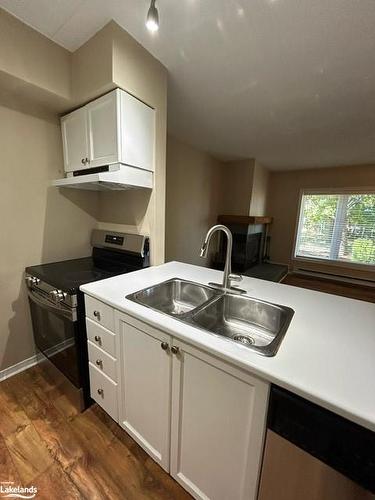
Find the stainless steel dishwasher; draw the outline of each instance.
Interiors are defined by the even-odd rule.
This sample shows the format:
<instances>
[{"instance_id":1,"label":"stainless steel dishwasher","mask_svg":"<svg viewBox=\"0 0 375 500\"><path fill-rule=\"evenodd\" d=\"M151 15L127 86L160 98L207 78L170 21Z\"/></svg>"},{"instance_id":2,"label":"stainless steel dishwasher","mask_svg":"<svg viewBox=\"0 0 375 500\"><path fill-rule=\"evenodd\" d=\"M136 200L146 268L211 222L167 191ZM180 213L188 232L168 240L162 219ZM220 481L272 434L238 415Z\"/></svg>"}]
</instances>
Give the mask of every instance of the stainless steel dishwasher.
<instances>
[{"instance_id":1,"label":"stainless steel dishwasher","mask_svg":"<svg viewBox=\"0 0 375 500\"><path fill-rule=\"evenodd\" d=\"M271 390L267 432L258 500L375 500L375 433L343 418L319 406L274 385Z\"/></svg>"}]
</instances>

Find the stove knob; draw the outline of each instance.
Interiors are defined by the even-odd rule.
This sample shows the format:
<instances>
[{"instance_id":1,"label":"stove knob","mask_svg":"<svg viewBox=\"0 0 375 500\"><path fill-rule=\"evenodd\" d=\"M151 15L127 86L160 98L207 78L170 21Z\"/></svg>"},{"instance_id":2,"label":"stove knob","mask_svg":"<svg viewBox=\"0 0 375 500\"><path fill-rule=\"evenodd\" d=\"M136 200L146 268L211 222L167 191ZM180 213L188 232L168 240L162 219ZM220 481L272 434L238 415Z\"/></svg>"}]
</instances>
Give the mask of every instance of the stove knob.
<instances>
[{"instance_id":1,"label":"stove knob","mask_svg":"<svg viewBox=\"0 0 375 500\"><path fill-rule=\"evenodd\" d=\"M66 293L65 293L60 290L53 290L49 292L49 293L53 301L56 303L60 302L64 300L66 296Z\"/></svg>"},{"instance_id":2,"label":"stove knob","mask_svg":"<svg viewBox=\"0 0 375 500\"><path fill-rule=\"evenodd\" d=\"M35 277L29 276L27 278L26 276L26 281L27 285L31 288L34 286L38 285L40 283L40 279Z\"/></svg>"}]
</instances>

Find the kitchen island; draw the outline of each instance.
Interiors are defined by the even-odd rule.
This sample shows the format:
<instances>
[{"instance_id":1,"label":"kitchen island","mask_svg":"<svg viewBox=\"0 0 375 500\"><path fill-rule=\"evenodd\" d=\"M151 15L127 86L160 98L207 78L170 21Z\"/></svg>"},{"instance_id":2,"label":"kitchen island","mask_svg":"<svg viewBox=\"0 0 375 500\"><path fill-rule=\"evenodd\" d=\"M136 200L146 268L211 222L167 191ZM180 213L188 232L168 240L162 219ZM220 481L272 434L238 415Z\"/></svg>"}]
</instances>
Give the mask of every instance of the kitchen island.
<instances>
[{"instance_id":1,"label":"kitchen island","mask_svg":"<svg viewBox=\"0 0 375 500\"><path fill-rule=\"evenodd\" d=\"M233 421L250 447L238 449L224 439L220 446L233 455L238 452L237 463L252 472L251 477L235 469L228 471L242 483L231 498L255 497L265 431L269 388L272 383L370 430L375 431L375 393L372 386L375 376L375 305L354 300L245 277L241 283L248 296L293 308L295 314L275 357L264 357L242 345L186 324L171 317L126 299L128 294L176 277L204 284L221 280L222 272L176 262L162 265L80 287L86 295L86 312L88 324L89 350L97 337L109 345L113 378L103 375L109 391L118 394L108 404L109 412L138 442L196 498L214 497L223 498L236 488L236 480L230 486L233 490L212 492L205 478L214 477L209 465L212 457L203 446L199 455L207 470L201 475L202 464L194 464L194 450L208 433L212 433L210 443L216 442L213 416L218 414L219 424L226 427L227 433L220 429L220 437L232 432L233 441L240 438L232 428ZM104 394L97 367L91 366L92 388L98 383L99 405ZM166 353L177 354L166 361L159 357L160 344ZM223 477L228 472L219 460L213 466ZM146 419L151 407L155 409L152 424ZM210 416L205 399L217 412ZM199 422L206 433L193 432ZM204 386L205 392L199 393L199 387ZM160 443L159 449L150 443ZM221 489L229 482L224 480ZM157 436L152 435L158 427Z\"/></svg>"}]
</instances>

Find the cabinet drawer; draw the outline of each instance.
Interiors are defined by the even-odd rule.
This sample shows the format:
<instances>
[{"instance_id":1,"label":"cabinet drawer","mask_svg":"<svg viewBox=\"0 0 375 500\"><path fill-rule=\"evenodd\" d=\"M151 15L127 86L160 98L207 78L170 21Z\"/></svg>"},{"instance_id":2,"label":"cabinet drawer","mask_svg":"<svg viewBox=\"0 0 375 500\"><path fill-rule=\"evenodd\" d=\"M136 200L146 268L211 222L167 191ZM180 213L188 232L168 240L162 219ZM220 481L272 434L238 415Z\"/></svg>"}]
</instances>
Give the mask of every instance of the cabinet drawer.
<instances>
[{"instance_id":1,"label":"cabinet drawer","mask_svg":"<svg viewBox=\"0 0 375 500\"><path fill-rule=\"evenodd\" d=\"M114 310L109 306L96 299L93 298L87 295L85 295L86 316L95 322L99 324L112 331L114 331Z\"/></svg>"},{"instance_id":2,"label":"cabinet drawer","mask_svg":"<svg viewBox=\"0 0 375 500\"><path fill-rule=\"evenodd\" d=\"M118 422L117 388L117 384L104 374L101 372L90 362L89 364L90 380L91 396L112 418Z\"/></svg>"},{"instance_id":3,"label":"cabinet drawer","mask_svg":"<svg viewBox=\"0 0 375 500\"><path fill-rule=\"evenodd\" d=\"M112 380L116 382L117 380L116 363L116 359L111 356L101 349L95 345L90 341L88 341L88 348L89 360L96 368L104 373L109 376Z\"/></svg>"},{"instance_id":4,"label":"cabinet drawer","mask_svg":"<svg viewBox=\"0 0 375 500\"><path fill-rule=\"evenodd\" d=\"M86 318L87 336L90 341L102 349L107 353L116 358L115 338L115 334L97 324L88 318Z\"/></svg>"}]
</instances>

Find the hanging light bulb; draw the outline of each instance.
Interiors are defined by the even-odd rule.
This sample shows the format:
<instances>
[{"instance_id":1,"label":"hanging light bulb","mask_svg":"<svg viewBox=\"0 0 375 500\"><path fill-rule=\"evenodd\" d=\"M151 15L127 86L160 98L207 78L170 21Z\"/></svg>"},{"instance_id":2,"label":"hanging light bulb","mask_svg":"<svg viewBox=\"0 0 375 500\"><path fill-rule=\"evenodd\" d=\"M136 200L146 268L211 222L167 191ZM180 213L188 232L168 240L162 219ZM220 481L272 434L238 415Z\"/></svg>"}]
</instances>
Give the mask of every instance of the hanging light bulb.
<instances>
[{"instance_id":1,"label":"hanging light bulb","mask_svg":"<svg viewBox=\"0 0 375 500\"><path fill-rule=\"evenodd\" d=\"M148 12L146 20L146 27L147 27L149 31L154 32L158 31L159 27L159 16L158 11L155 5L156 1L157 0L151 0L151 4L149 9Z\"/></svg>"}]
</instances>

